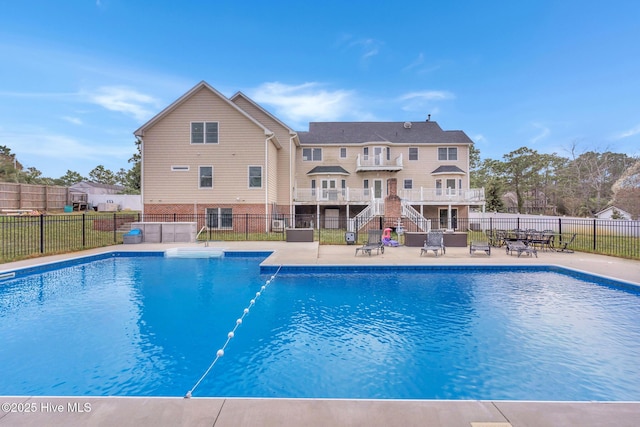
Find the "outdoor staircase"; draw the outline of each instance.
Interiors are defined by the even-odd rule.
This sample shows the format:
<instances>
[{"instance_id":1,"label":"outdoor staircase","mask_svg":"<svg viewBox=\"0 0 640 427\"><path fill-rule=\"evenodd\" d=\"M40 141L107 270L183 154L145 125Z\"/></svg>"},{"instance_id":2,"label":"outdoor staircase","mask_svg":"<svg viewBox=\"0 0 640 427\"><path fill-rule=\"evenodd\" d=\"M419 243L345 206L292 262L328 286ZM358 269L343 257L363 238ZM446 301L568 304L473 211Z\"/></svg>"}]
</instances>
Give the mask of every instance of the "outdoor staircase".
<instances>
[{"instance_id":1,"label":"outdoor staircase","mask_svg":"<svg viewBox=\"0 0 640 427\"><path fill-rule=\"evenodd\" d=\"M431 228L431 221L425 218L415 209L409 204L402 200L401 204L402 212L402 216L406 218L417 226L419 230L425 232L429 232Z\"/></svg>"},{"instance_id":2,"label":"outdoor staircase","mask_svg":"<svg viewBox=\"0 0 640 427\"><path fill-rule=\"evenodd\" d=\"M348 219L347 226L347 231L358 231L366 225L372 220L377 217L384 215L384 201L381 199L372 199L368 206L364 209L357 215L353 218Z\"/></svg>"}]
</instances>

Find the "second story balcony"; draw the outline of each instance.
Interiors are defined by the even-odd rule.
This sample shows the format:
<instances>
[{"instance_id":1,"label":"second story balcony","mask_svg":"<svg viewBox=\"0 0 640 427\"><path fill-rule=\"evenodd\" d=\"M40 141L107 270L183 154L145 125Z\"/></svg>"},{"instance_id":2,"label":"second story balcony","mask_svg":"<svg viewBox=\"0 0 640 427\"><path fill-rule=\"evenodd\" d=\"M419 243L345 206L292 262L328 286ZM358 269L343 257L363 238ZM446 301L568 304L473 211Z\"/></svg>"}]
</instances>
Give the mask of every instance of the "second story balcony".
<instances>
[{"instance_id":1,"label":"second story balcony","mask_svg":"<svg viewBox=\"0 0 640 427\"><path fill-rule=\"evenodd\" d=\"M382 153L367 156L360 154L357 155L356 164L356 172L375 171L399 171L403 169L403 158L402 154L393 159L387 160L386 156Z\"/></svg>"}]
</instances>

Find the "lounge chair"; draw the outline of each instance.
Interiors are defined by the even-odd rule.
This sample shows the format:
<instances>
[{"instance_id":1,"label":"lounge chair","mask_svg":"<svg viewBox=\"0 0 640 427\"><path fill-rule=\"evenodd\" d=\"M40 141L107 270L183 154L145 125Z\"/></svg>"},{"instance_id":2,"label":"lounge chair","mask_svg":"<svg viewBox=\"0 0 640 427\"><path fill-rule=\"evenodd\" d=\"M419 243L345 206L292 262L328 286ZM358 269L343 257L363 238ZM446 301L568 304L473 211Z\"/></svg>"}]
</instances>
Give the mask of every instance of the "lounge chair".
<instances>
[{"instance_id":1,"label":"lounge chair","mask_svg":"<svg viewBox=\"0 0 640 427\"><path fill-rule=\"evenodd\" d=\"M537 250L532 246L530 246L519 240L513 241L506 241L506 255L513 254L514 251L517 252L519 258L524 252L528 255L534 255L537 259Z\"/></svg>"},{"instance_id":2,"label":"lounge chair","mask_svg":"<svg viewBox=\"0 0 640 427\"><path fill-rule=\"evenodd\" d=\"M470 255L473 255L476 250L480 251L484 251L489 257L491 254L491 245L486 241L472 241L470 245Z\"/></svg>"},{"instance_id":3,"label":"lounge chair","mask_svg":"<svg viewBox=\"0 0 640 427\"><path fill-rule=\"evenodd\" d=\"M376 254L384 253L384 246L381 238L382 234L382 230L370 230L368 233L368 241L363 246L356 248L355 255L357 255L359 251L363 253L367 253L370 257L373 250L376 250Z\"/></svg>"},{"instance_id":4,"label":"lounge chair","mask_svg":"<svg viewBox=\"0 0 640 427\"><path fill-rule=\"evenodd\" d=\"M444 245L443 232L441 231L431 231L427 233L427 237L423 246L421 249L420 256L429 251L433 251L436 257L438 256L438 251L441 251L444 256L446 250Z\"/></svg>"},{"instance_id":5,"label":"lounge chair","mask_svg":"<svg viewBox=\"0 0 640 427\"><path fill-rule=\"evenodd\" d=\"M575 233L574 233L569 240L562 240L559 244L559 249L556 249L557 252L573 253L574 251L575 250L569 248L568 246L569 246L573 243L575 239L577 234Z\"/></svg>"}]
</instances>

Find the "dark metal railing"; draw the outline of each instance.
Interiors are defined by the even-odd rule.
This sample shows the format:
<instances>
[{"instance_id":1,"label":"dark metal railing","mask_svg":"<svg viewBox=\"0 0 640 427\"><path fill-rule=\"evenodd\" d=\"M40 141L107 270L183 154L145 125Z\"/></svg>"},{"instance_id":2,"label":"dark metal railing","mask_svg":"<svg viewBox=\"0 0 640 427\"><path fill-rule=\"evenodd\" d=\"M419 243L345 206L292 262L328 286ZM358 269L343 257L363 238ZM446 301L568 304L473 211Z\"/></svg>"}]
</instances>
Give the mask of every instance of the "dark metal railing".
<instances>
[{"instance_id":1,"label":"dark metal railing","mask_svg":"<svg viewBox=\"0 0 640 427\"><path fill-rule=\"evenodd\" d=\"M36 256L68 252L123 243L122 235L131 227L131 222L195 222L199 241L285 241L287 228L313 228L314 240L322 244L346 244L347 218L337 218L320 215L263 215L241 214L227 215L157 214L121 213L20 216L0 216L0 263ZM453 231L466 232L468 241L486 237L487 233L497 230L551 230L558 236L557 243L576 235L571 244L573 250L640 260L640 221L564 218L488 218L480 219L458 218L448 223L438 218L431 218L431 227L435 229L451 227ZM395 238L401 237L402 233L424 232L405 218L377 217L365 224L359 224L357 230L348 230L355 232L356 243L365 243L368 229L392 228ZM399 223L403 228L397 229Z\"/></svg>"}]
</instances>

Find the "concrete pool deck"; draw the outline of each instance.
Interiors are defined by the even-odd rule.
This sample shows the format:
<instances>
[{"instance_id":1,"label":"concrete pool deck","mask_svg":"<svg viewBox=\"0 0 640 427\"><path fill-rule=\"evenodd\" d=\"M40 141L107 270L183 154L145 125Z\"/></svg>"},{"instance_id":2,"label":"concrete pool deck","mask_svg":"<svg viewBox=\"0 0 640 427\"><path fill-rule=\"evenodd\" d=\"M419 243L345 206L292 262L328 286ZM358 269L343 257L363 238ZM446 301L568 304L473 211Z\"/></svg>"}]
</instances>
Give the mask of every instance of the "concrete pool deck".
<instances>
[{"instance_id":1,"label":"concrete pool deck","mask_svg":"<svg viewBox=\"0 0 640 427\"><path fill-rule=\"evenodd\" d=\"M319 426L334 425L357 426L467 426L482 427L557 426L637 426L640 422L640 402L560 402L490 401L386 400L278 399L184 398L108 397L6 397L1 397L0 426L67 426L72 425L95 426L286 426ZM493 248L490 256L478 251L471 257L468 248L448 248L444 256L435 257L431 254L420 257L420 247L386 247L384 254L354 256L356 245L323 246L316 242L302 243L268 242L211 242L208 246L233 250L269 250L274 252L263 264L276 265L555 265L629 282L640 285L640 262L604 256L581 253L538 252L538 257L506 255L504 248ZM4 271L82 256L112 251L132 251L163 250L174 247L203 247L203 244L139 244L115 246L68 254L1 264L0 271Z\"/></svg>"}]
</instances>

